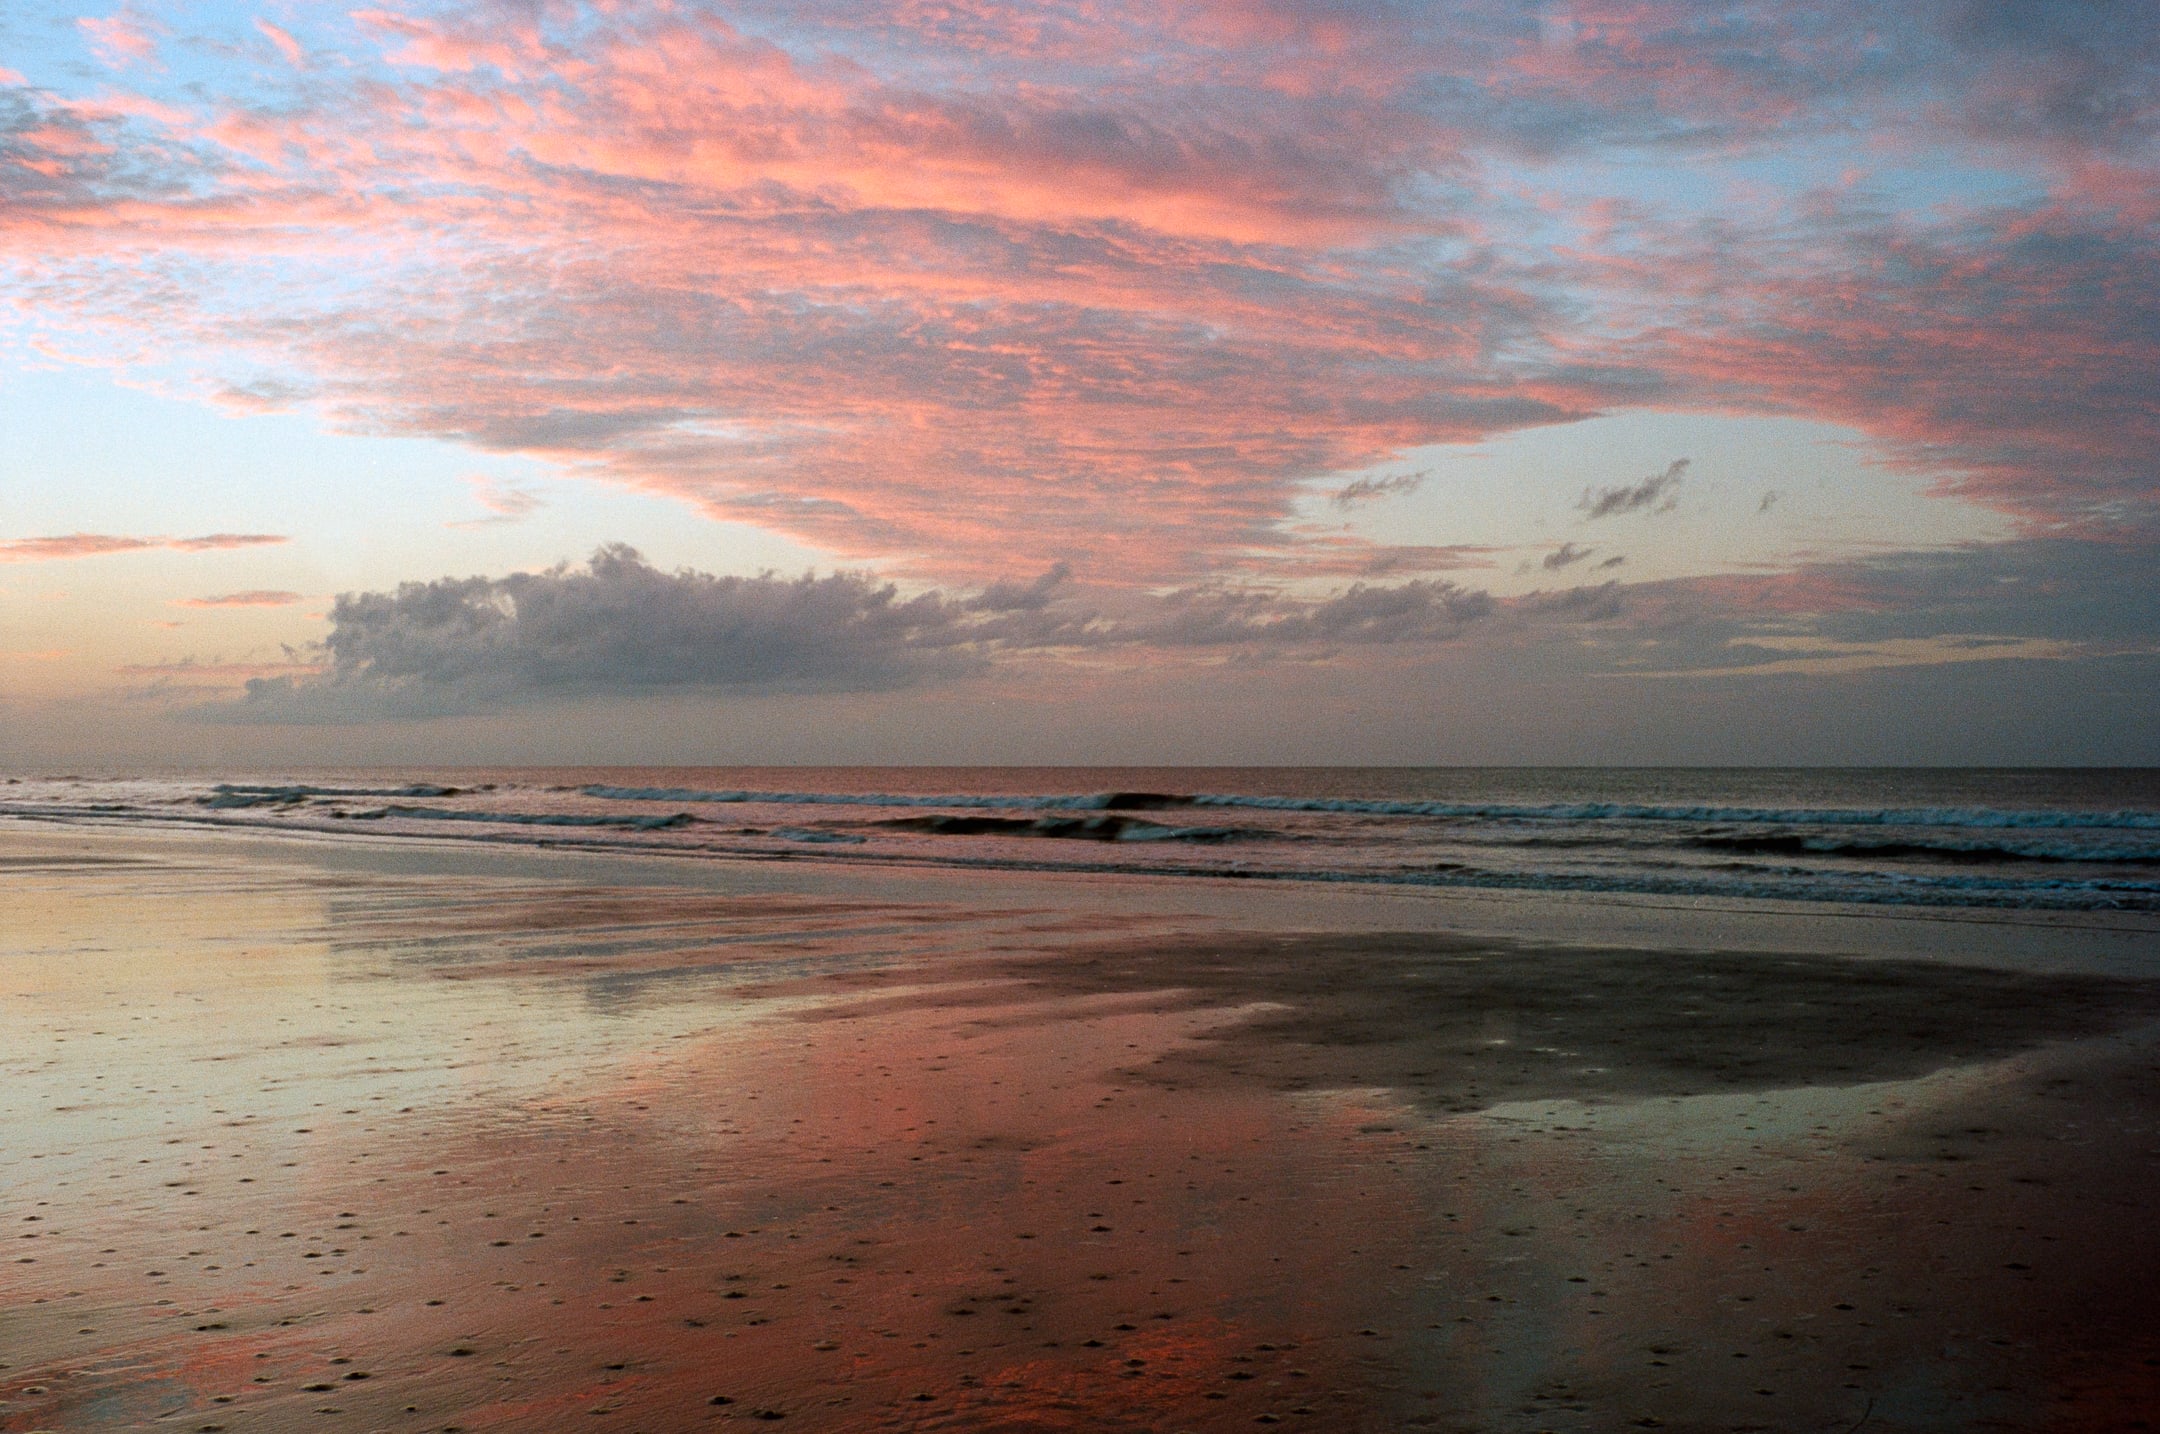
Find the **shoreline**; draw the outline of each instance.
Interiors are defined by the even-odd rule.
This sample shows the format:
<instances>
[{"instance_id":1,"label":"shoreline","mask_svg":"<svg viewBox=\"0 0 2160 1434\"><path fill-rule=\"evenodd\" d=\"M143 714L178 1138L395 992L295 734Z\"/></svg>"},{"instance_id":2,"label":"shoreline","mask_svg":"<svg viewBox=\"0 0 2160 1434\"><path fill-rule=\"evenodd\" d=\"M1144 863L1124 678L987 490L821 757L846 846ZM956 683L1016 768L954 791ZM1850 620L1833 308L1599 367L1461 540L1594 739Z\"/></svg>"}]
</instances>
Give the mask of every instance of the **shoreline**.
<instances>
[{"instance_id":1,"label":"shoreline","mask_svg":"<svg viewBox=\"0 0 2160 1434\"><path fill-rule=\"evenodd\" d=\"M801 887L924 893L969 900L985 888L1067 905L1094 892L1114 903L1177 916L1218 918L1253 909L1267 925L1302 919L1321 932L1399 929L1633 945L1652 950L1792 952L1866 958L1880 955L2127 974L2160 972L2160 915L2108 910L1900 905L1555 888L1431 887L1408 884L1277 880L1089 868L969 866L891 859L863 861L828 850L751 854L561 839L256 826L208 820L176 830L129 820L0 817L0 841L44 834L93 834L123 843L139 838L155 850L193 843L259 843L265 852L306 851L328 858L326 868L367 872L513 873L525 859L614 883L715 889Z\"/></svg>"},{"instance_id":2,"label":"shoreline","mask_svg":"<svg viewBox=\"0 0 2160 1434\"><path fill-rule=\"evenodd\" d=\"M439 780L390 785L364 772L320 773L321 781L48 780L9 784L0 814L131 825L462 838L472 844L678 854L740 862L817 858L827 865L908 871L1224 880L1307 889L1336 884L1375 890L1613 894L1644 898L1961 911L2105 913L2160 923L2160 794L2147 773L2107 773L2111 786L2066 773L1775 772L1667 773L1588 771L1559 782L1551 772L1351 772L1314 768L1245 775L1248 790L1208 793L1205 772L1098 770L1066 774L1101 789L1075 793L1043 770L945 772L866 768L824 773L824 785L765 791L756 782L777 775L733 769L661 774L610 769L486 770L465 786ZM682 788L640 785L670 775L692 781Z\"/></svg>"}]
</instances>

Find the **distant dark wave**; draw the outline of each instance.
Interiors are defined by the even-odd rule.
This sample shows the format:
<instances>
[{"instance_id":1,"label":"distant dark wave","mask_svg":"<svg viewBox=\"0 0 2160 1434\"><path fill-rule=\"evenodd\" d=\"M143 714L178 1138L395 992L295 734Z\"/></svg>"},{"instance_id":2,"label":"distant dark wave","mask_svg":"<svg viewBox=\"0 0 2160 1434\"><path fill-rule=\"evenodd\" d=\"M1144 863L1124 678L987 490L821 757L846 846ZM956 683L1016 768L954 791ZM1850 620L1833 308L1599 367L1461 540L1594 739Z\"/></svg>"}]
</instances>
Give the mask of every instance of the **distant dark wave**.
<instances>
[{"instance_id":1,"label":"distant dark wave","mask_svg":"<svg viewBox=\"0 0 2160 1434\"><path fill-rule=\"evenodd\" d=\"M1096 811L1159 810L1193 806L1204 799L1184 795L1128 791L1056 795L958 794L940 795L792 791L714 790L587 785L578 789L585 795L605 800L735 804L810 805L956 809Z\"/></svg>"},{"instance_id":2,"label":"distant dark wave","mask_svg":"<svg viewBox=\"0 0 2160 1434\"><path fill-rule=\"evenodd\" d=\"M1686 823L1728 825L1752 824L1901 827L2160 830L2160 810L2019 810L1969 807L1881 808L1767 808L1701 805L1647 805L1614 803L1490 804L1299 798L1240 795L1198 795L1189 800L1196 807L1238 807L1263 810L1329 812L1471 820Z\"/></svg>"},{"instance_id":3,"label":"distant dark wave","mask_svg":"<svg viewBox=\"0 0 2160 1434\"><path fill-rule=\"evenodd\" d=\"M1013 817L933 814L874 823L879 828L961 836L992 836L1131 842L1165 841L1220 842L1247 836L1268 836L1225 827L1172 827L1118 815ZM652 831L676 829L696 824L699 819L686 811L651 816L625 813L542 813L489 809L460 809L391 804L368 810L334 810L327 815L336 820L381 820L386 818L482 824ZM287 788L219 792L201 804L221 810L262 806L286 808L311 799L452 794L454 789L411 787L388 792L355 788ZM742 835L767 835L795 842L858 844L866 839L849 833L782 827L767 832L748 827Z\"/></svg>"},{"instance_id":4,"label":"distant dark wave","mask_svg":"<svg viewBox=\"0 0 2160 1434\"><path fill-rule=\"evenodd\" d=\"M2083 862L2140 865L2160 864L2160 847L2003 840L1872 840L1792 833L1754 835L1712 835L1687 838L1685 845L1696 848L1754 855L1848 857L1873 860L1917 859L1953 863L2036 862L2043 863Z\"/></svg>"},{"instance_id":5,"label":"distant dark wave","mask_svg":"<svg viewBox=\"0 0 2160 1434\"><path fill-rule=\"evenodd\" d=\"M222 783L214 786L210 795L197 799L199 804L212 809L228 810L260 807L297 805L315 798L408 798L441 799L462 794L466 789L445 785L415 784L394 788L335 788L298 785L239 785Z\"/></svg>"},{"instance_id":6,"label":"distant dark wave","mask_svg":"<svg viewBox=\"0 0 2160 1434\"><path fill-rule=\"evenodd\" d=\"M1155 810L1217 808L1465 820L1682 823L1714 825L1792 825L2044 830L2113 829L2160 831L2160 810L2028 810L1976 807L1846 808L1747 807L1715 805L1654 805L1596 802L1527 804L1290 797L1243 794L1178 794L1120 791L1085 794L913 794L648 788L590 785L579 789L586 795L607 800L736 804L827 805L903 808L1076 811Z\"/></svg>"},{"instance_id":7,"label":"distant dark wave","mask_svg":"<svg viewBox=\"0 0 2160 1434\"><path fill-rule=\"evenodd\" d=\"M962 836L986 835L1009 837L1138 842L1149 841L1223 842L1249 837L1265 837L1273 834L1248 832L1226 827L1172 827L1130 818L1107 815L1084 817L1041 816L1035 818L939 814L886 820L875 824L882 828Z\"/></svg>"},{"instance_id":8,"label":"distant dark wave","mask_svg":"<svg viewBox=\"0 0 2160 1434\"><path fill-rule=\"evenodd\" d=\"M605 828L641 831L667 830L692 825L698 819L687 812L663 815L535 813L477 810L472 811L393 805L376 812L349 814L363 818L391 817L438 821L539 826Z\"/></svg>"}]
</instances>

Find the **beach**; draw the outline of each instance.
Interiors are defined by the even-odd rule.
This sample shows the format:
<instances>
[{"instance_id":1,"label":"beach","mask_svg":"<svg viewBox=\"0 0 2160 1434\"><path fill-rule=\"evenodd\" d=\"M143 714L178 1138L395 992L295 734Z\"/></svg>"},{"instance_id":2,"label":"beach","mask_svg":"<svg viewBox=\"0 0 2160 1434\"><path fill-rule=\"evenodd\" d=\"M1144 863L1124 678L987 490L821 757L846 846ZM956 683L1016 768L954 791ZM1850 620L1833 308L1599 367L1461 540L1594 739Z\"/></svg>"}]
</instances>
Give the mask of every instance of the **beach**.
<instances>
[{"instance_id":1,"label":"beach","mask_svg":"<svg viewBox=\"0 0 2160 1434\"><path fill-rule=\"evenodd\" d=\"M279 831L128 828L20 820L0 823L6 1257L0 1280L0 1429L692 1430L759 1422L804 1429L1936 1430L2141 1428L2159 1404L2160 924L2149 913L1887 909L1601 892L1384 889L1126 873L872 868L819 858L765 861Z\"/></svg>"}]
</instances>

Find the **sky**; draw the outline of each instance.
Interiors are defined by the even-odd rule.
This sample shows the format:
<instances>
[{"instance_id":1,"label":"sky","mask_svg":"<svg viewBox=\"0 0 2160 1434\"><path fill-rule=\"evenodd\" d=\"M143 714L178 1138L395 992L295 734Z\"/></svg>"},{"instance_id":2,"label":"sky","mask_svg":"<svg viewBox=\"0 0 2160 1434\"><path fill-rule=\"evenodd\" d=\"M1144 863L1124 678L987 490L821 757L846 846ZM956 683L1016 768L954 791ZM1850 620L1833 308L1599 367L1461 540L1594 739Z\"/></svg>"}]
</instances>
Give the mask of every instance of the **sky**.
<instances>
[{"instance_id":1,"label":"sky","mask_svg":"<svg viewBox=\"0 0 2160 1434\"><path fill-rule=\"evenodd\" d=\"M0 11L0 768L492 762L2160 764L2160 32L2148 0L1418 0L468 0L455 4L11 3Z\"/></svg>"}]
</instances>

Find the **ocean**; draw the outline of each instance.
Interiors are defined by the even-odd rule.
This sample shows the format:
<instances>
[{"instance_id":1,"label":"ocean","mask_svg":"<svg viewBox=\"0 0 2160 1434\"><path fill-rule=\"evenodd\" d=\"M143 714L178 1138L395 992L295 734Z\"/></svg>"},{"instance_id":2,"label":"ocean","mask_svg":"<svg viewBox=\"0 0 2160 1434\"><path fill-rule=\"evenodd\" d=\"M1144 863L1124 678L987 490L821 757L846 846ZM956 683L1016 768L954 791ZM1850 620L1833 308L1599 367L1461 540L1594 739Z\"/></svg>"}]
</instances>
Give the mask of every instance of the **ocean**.
<instances>
[{"instance_id":1,"label":"ocean","mask_svg":"<svg viewBox=\"0 0 2160 1434\"><path fill-rule=\"evenodd\" d=\"M103 826L197 826L652 853L689 858L1084 873L1169 880L1222 879L1412 887L1612 892L1787 902L2086 911L2160 912L2160 769L1012 768L589 768L261 771L172 776L26 775L0 784L0 818Z\"/></svg>"}]
</instances>

